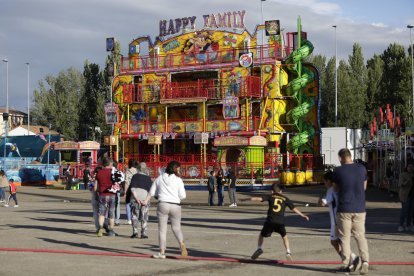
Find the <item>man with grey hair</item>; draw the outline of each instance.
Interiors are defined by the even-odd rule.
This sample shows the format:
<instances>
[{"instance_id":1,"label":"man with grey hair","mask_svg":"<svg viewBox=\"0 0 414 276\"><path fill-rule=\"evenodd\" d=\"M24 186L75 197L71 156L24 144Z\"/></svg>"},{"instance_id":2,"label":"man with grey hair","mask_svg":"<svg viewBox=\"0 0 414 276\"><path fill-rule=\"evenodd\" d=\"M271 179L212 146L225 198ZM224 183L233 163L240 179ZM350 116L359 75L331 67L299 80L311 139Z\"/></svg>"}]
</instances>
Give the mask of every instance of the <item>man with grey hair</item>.
<instances>
[{"instance_id":1,"label":"man with grey hair","mask_svg":"<svg viewBox=\"0 0 414 276\"><path fill-rule=\"evenodd\" d=\"M128 168L126 172L125 173L125 191L128 191L129 186L132 178L138 171L136 167L138 166L138 162L136 160L132 159L131 158L128 162ZM127 197L125 201L126 206L127 224L131 225L132 223L132 217L130 201L130 197Z\"/></svg>"},{"instance_id":2,"label":"man with grey hair","mask_svg":"<svg viewBox=\"0 0 414 276\"><path fill-rule=\"evenodd\" d=\"M132 217L132 227L133 233L131 238L138 238L138 222L141 221L141 239L148 238L147 233L147 228L149 212L150 204L144 205L142 203L147 196L151 188L152 184L152 181L148 174L146 163L142 162L137 165L138 173L132 176L129 187L127 193L127 197L129 197L130 201Z\"/></svg>"}]
</instances>

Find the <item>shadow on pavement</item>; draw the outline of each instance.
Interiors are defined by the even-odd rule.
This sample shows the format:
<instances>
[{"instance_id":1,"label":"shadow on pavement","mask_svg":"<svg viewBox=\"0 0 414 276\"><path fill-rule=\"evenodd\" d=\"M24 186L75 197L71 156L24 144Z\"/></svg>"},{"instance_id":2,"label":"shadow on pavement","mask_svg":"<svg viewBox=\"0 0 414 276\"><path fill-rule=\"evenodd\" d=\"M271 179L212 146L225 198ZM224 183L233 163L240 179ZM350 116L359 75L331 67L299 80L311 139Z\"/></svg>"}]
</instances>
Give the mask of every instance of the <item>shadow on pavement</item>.
<instances>
[{"instance_id":1,"label":"shadow on pavement","mask_svg":"<svg viewBox=\"0 0 414 276\"><path fill-rule=\"evenodd\" d=\"M102 251L106 252L121 253L130 253L134 254L138 252L132 251L120 250L112 248L105 247L95 246L85 243L68 242L68 241L57 240L48 238L37 238L39 239L49 243L57 244L61 244L68 245L72 247L78 247L84 249L90 249Z\"/></svg>"},{"instance_id":2,"label":"shadow on pavement","mask_svg":"<svg viewBox=\"0 0 414 276\"><path fill-rule=\"evenodd\" d=\"M73 234L79 235L80 234L90 234L94 232L80 229L73 229L58 227L53 227L38 225L14 225L8 224L7 227L18 229L32 229L44 231L53 232L59 232Z\"/></svg>"}]
</instances>

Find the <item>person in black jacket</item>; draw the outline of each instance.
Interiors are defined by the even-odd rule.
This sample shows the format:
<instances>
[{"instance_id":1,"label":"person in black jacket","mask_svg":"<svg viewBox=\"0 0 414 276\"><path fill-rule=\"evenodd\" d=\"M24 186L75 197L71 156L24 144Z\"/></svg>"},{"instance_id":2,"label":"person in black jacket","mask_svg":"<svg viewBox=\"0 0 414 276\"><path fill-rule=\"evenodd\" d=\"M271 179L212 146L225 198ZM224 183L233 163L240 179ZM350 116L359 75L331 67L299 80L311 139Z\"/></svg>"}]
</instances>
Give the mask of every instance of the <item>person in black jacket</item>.
<instances>
[{"instance_id":1,"label":"person in black jacket","mask_svg":"<svg viewBox=\"0 0 414 276\"><path fill-rule=\"evenodd\" d=\"M236 192L236 181L237 179L232 169L230 168L229 168L227 177L228 179L228 191L229 195L230 203L229 207L237 207Z\"/></svg>"},{"instance_id":2,"label":"person in black jacket","mask_svg":"<svg viewBox=\"0 0 414 276\"><path fill-rule=\"evenodd\" d=\"M220 168L217 173L216 177L217 183L217 190L218 202L218 206L223 206L224 200L224 188L223 186L224 178L223 170L224 169Z\"/></svg>"},{"instance_id":3,"label":"person in black jacket","mask_svg":"<svg viewBox=\"0 0 414 276\"><path fill-rule=\"evenodd\" d=\"M132 220L132 227L133 233L131 238L138 238L138 222L141 221L141 239L145 239L148 238L147 233L147 228L149 213L150 203L143 205L141 201L145 199L145 198L140 199L135 197L135 192L139 189L145 190L148 193L150 190L152 185L152 181L150 177L146 173L147 171L145 162L140 162L137 167L138 173L132 176L132 178L126 194L127 200L129 200L131 206Z\"/></svg>"},{"instance_id":4,"label":"person in black jacket","mask_svg":"<svg viewBox=\"0 0 414 276\"><path fill-rule=\"evenodd\" d=\"M217 183L216 174L214 170L212 171L211 171L209 176L208 179L207 186L209 193L208 202L209 206L213 206L215 205L214 200L216 194L217 188Z\"/></svg>"}]
</instances>

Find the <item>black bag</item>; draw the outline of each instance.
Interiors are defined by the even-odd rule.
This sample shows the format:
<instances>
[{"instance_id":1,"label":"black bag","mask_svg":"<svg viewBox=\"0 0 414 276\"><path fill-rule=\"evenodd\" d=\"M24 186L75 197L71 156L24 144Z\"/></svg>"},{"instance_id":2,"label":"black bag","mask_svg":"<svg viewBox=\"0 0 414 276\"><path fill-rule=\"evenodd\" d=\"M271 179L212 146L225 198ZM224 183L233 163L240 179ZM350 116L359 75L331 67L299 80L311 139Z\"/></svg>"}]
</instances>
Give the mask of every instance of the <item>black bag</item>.
<instances>
[{"instance_id":1,"label":"black bag","mask_svg":"<svg viewBox=\"0 0 414 276\"><path fill-rule=\"evenodd\" d=\"M117 184L119 183L113 183L111 187L106 189L105 192L111 193L115 194L121 191L121 185Z\"/></svg>"}]
</instances>

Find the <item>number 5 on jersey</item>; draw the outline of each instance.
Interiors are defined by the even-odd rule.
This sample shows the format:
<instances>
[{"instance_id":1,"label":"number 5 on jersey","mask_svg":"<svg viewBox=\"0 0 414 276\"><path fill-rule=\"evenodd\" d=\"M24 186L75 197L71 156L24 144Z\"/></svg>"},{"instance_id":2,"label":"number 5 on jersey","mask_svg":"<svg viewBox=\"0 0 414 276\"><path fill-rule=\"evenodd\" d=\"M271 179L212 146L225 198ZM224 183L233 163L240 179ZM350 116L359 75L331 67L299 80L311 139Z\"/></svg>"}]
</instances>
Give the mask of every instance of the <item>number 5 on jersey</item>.
<instances>
[{"instance_id":1,"label":"number 5 on jersey","mask_svg":"<svg viewBox=\"0 0 414 276\"><path fill-rule=\"evenodd\" d=\"M281 204L283 201L282 199L276 198L274 201L274 207L276 208L273 208L273 210L276 214L277 213L281 210L282 206Z\"/></svg>"}]
</instances>

